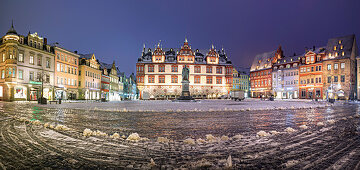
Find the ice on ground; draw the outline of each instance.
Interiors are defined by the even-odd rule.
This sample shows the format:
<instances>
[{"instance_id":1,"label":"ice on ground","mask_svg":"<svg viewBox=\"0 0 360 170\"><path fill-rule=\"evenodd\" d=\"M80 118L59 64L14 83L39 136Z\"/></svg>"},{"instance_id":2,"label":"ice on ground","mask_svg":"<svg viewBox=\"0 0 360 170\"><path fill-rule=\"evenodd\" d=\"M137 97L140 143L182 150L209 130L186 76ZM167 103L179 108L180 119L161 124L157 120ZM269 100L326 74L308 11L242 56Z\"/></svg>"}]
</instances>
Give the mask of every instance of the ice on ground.
<instances>
[{"instance_id":1,"label":"ice on ground","mask_svg":"<svg viewBox=\"0 0 360 170\"><path fill-rule=\"evenodd\" d=\"M158 137L157 142L162 143L169 143L170 140L165 137Z\"/></svg>"},{"instance_id":2,"label":"ice on ground","mask_svg":"<svg viewBox=\"0 0 360 170\"><path fill-rule=\"evenodd\" d=\"M317 126L324 126L324 123L323 122L319 122L318 121Z\"/></svg>"},{"instance_id":3,"label":"ice on ground","mask_svg":"<svg viewBox=\"0 0 360 170\"><path fill-rule=\"evenodd\" d=\"M195 145L195 140L191 138L188 138L183 141L185 144L194 145Z\"/></svg>"},{"instance_id":4,"label":"ice on ground","mask_svg":"<svg viewBox=\"0 0 360 170\"><path fill-rule=\"evenodd\" d=\"M308 126L306 125L302 125L298 128L303 129L308 129Z\"/></svg>"},{"instance_id":5,"label":"ice on ground","mask_svg":"<svg viewBox=\"0 0 360 170\"><path fill-rule=\"evenodd\" d=\"M336 121L332 119L327 121L329 124L334 124L335 122Z\"/></svg>"},{"instance_id":6,"label":"ice on ground","mask_svg":"<svg viewBox=\"0 0 360 170\"><path fill-rule=\"evenodd\" d=\"M83 136L88 137L92 135L93 131L91 131L91 130L86 128L83 132Z\"/></svg>"},{"instance_id":7,"label":"ice on ground","mask_svg":"<svg viewBox=\"0 0 360 170\"><path fill-rule=\"evenodd\" d=\"M138 133L133 133L131 134L130 134L126 140L131 141L132 141L136 142L141 140L141 138Z\"/></svg>"},{"instance_id":8,"label":"ice on ground","mask_svg":"<svg viewBox=\"0 0 360 170\"><path fill-rule=\"evenodd\" d=\"M228 141L229 139L229 137L224 135L220 138L222 142L223 141Z\"/></svg>"},{"instance_id":9,"label":"ice on ground","mask_svg":"<svg viewBox=\"0 0 360 170\"><path fill-rule=\"evenodd\" d=\"M257 133L257 137L263 137L270 136L270 134L264 131L260 131L258 132Z\"/></svg>"},{"instance_id":10,"label":"ice on ground","mask_svg":"<svg viewBox=\"0 0 360 170\"><path fill-rule=\"evenodd\" d=\"M119 139L120 137L121 136L117 133L115 133L109 137L111 137L111 138L115 139Z\"/></svg>"},{"instance_id":11,"label":"ice on ground","mask_svg":"<svg viewBox=\"0 0 360 170\"><path fill-rule=\"evenodd\" d=\"M297 131L296 130L290 127L289 127L284 130L284 131L288 133L292 133Z\"/></svg>"},{"instance_id":12,"label":"ice on ground","mask_svg":"<svg viewBox=\"0 0 360 170\"><path fill-rule=\"evenodd\" d=\"M206 140L211 143L216 142L219 140L211 134L207 134L206 136Z\"/></svg>"}]
</instances>

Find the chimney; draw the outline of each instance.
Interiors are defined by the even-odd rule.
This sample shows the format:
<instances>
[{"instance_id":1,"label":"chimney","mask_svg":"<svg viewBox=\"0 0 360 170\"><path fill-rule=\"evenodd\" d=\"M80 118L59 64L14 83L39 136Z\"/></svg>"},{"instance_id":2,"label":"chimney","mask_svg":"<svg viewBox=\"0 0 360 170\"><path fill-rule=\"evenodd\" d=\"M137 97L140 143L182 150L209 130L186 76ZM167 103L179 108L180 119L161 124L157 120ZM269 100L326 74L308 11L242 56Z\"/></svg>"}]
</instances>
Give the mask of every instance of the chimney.
<instances>
[{"instance_id":1,"label":"chimney","mask_svg":"<svg viewBox=\"0 0 360 170\"><path fill-rule=\"evenodd\" d=\"M305 48L305 52L308 52L308 48L306 46Z\"/></svg>"},{"instance_id":2,"label":"chimney","mask_svg":"<svg viewBox=\"0 0 360 170\"><path fill-rule=\"evenodd\" d=\"M74 51L76 55L78 52L78 51Z\"/></svg>"},{"instance_id":3,"label":"chimney","mask_svg":"<svg viewBox=\"0 0 360 170\"><path fill-rule=\"evenodd\" d=\"M44 45L47 45L47 38L44 38Z\"/></svg>"},{"instance_id":4,"label":"chimney","mask_svg":"<svg viewBox=\"0 0 360 170\"><path fill-rule=\"evenodd\" d=\"M313 51L315 51L315 46L313 46Z\"/></svg>"}]
</instances>

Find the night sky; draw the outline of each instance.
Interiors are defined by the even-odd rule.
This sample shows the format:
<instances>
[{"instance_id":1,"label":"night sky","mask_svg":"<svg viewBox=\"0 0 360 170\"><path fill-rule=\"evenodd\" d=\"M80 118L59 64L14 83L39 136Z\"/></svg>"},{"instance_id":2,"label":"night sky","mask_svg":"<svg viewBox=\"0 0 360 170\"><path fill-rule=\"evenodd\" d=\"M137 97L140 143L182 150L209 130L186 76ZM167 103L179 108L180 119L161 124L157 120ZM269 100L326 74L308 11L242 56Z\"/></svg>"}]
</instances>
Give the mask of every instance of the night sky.
<instances>
[{"instance_id":1,"label":"night sky","mask_svg":"<svg viewBox=\"0 0 360 170\"><path fill-rule=\"evenodd\" d=\"M179 48L183 43L185 35L193 49L210 49L212 42L218 50L223 46L234 65L248 67L256 54L271 51L282 45L285 55L300 54L304 52L305 47L320 46L325 46L328 38L356 33L359 45L360 25L360 0L257 0L215 1L211 0L195 1L159 1L147 0L141 1L133 0L111 1L82 1L78 0L66 1L8 0L0 0L0 32L2 37L10 27L12 18L18 34L27 35L28 31L35 32L48 39L49 43L58 42L69 50L76 50L82 53L90 53L94 52L96 57L102 61L110 63L115 60L120 69L128 74L135 71L135 65L141 53L143 43L152 48L161 40L163 48Z\"/></svg>"}]
</instances>

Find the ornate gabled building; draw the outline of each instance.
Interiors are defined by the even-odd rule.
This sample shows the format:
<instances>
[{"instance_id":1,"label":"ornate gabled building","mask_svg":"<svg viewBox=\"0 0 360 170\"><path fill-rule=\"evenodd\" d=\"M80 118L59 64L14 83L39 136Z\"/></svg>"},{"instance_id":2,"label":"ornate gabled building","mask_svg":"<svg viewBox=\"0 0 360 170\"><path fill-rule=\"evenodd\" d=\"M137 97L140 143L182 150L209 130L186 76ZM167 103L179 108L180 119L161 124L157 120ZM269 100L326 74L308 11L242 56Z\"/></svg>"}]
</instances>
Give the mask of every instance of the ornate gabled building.
<instances>
[{"instance_id":1,"label":"ornate gabled building","mask_svg":"<svg viewBox=\"0 0 360 170\"><path fill-rule=\"evenodd\" d=\"M281 48L281 45L277 50L256 55L251 66L250 71L251 94L252 97L259 97L263 96L268 97L272 95L273 95L272 90L272 65L278 61L279 60L283 58L283 52Z\"/></svg>"},{"instance_id":2,"label":"ornate gabled building","mask_svg":"<svg viewBox=\"0 0 360 170\"><path fill-rule=\"evenodd\" d=\"M323 86L325 79L324 81L323 70L325 69L323 66L323 61L326 53L326 49L325 47L321 47L317 48L314 47L310 49L306 49L306 51L304 55L300 57L299 76L299 91L300 95L299 98L304 99L322 99L323 97Z\"/></svg>"},{"instance_id":3,"label":"ornate gabled building","mask_svg":"<svg viewBox=\"0 0 360 170\"><path fill-rule=\"evenodd\" d=\"M273 94L274 94L276 98L287 99L299 98L298 92L299 90L299 70L300 56L292 55L294 56L287 56L277 61L277 62L273 64L272 77L272 82Z\"/></svg>"},{"instance_id":4,"label":"ornate gabled building","mask_svg":"<svg viewBox=\"0 0 360 170\"><path fill-rule=\"evenodd\" d=\"M357 46L354 34L346 36L328 39L326 55L323 62L324 88L324 96L328 98L341 99L356 99L356 80L357 76L356 67L356 59L359 55Z\"/></svg>"},{"instance_id":5,"label":"ornate gabled building","mask_svg":"<svg viewBox=\"0 0 360 170\"><path fill-rule=\"evenodd\" d=\"M101 82L102 86L101 91L101 97L103 100L114 101L119 101L121 100L121 96L119 93L119 78L117 73L117 69L115 65L115 61L114 60L113 64L109 64L101 62L99 62L100 64L100 68L102 71L102 77Z\"/></svg>"},{"instance_id":6,"label":"ornate gabled building","mask_svg":"<svg viewBox=\"0 0 360 170\"><path fill-rule=\"evenodd\" d=\"M234 67L233 70L233 86L231 91L244 91L244 97L247 98L250 96L250 85L249 72L250 68L238 67Z\"/></svg>"},{"instance_id":7,"label":"ornate gabled building","mask_svg":"<svg viewBox=\"0 0 360 170\"><path fill-rule=\"evenodd\" d=\"M10 29L0 40L0 68L1 72L0 87L0 100L10 101L21 100L37 100L42 96L50 100L54 98L54 53L51 49L50 45L47 44L47 39L39 36L36 32L32 34L29 32L27 36L19 35L14 28L13 23Z\"/></svg>"},{"instance_id":8,"label":"ornate gabled building","mask_svg":"<svg viewBox=\"0 0 360 170\"><path fill-rule=\"evenodd\" d=\"M78 85L79 89L79 99L86 100L100 100L101 80L101 73L100 66L94 54L80 54L79 63L79 81Z\"/></svg>"},{"instance_id":9,"label":"ornate gabled building","mask_svg":"<svg viewBox=\"0 0 360 170\"><path fill-rule=\"evenodd\" d=\"M162 49L159 43L153 51L150 48L146 50L144 45L141 58L139 58L136 66L137 70L136 76L137 78L137 85L140 95L140 99L173 99L178 97L181 93L181 70L186 65L190 71L189 81L190 79L190 92L194 98L214 98L229 93L232 87L232 62L228 59L224 50L218 51L217 52L213 45L208 51L196 49L194 52L186 39L183 45L180 49L169 48L171 49Z\"/></svg>"}]
</instances>

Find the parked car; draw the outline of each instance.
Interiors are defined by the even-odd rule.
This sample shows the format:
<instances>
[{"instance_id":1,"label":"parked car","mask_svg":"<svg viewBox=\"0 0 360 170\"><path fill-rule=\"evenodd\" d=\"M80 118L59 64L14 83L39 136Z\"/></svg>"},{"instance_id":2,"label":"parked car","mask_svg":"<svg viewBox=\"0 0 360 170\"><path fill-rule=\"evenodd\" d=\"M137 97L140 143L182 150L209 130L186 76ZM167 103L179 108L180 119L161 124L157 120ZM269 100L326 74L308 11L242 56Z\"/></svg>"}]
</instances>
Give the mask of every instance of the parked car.
<instances>
[{"instance_id":1,"label":"parked car","mask_svg":"<svg viewBox=\"0 0 360 170\"><path fill-rule=\"evenodd\" d=\"M229 96L227 95L221 95L221 96L217 98L219 99L229 99Z\"/></svg>"}]
</instances>

